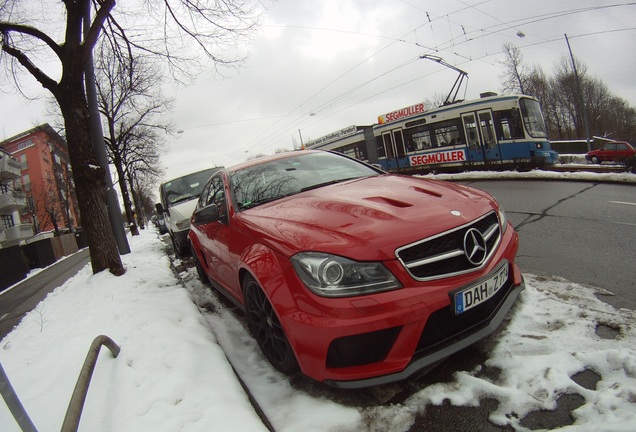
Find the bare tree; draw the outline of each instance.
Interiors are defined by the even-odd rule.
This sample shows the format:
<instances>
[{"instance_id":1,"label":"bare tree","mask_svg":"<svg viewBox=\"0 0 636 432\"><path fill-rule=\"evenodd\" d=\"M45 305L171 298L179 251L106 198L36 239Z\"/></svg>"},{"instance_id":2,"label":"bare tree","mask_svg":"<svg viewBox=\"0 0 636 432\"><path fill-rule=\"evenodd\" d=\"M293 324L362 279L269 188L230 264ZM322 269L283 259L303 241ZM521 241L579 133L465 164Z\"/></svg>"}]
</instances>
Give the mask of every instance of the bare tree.
<instances>
[{"instance_id":1,"label":"bare tree","mask_svg":"<svg viewBox=\"0 0 636 432\"><path fill-rule=\"evenodd\" d=\"M508 45L503 47L506 58L502 63L505 70L502 76L505 91L518 92L523 87L523 93L536 97L540 101L551 139L577 139L585 136L585 115L587 111L587 121L592 135L632 141L636 139L636 110L624 100L614 95L600 79L588 76L587 66L575 57L576 67L579 75L580 89L578 88L570 57L563 56L554 64L552 76L548 76L539 66L531 67L523 62L523 58L517 48Z\"/></svg>"},{"instance_id":2,"label":"bare tree","mask_svg":"<svg viewBox=\"0 0 636 432\"><path fill-rule=\"evenodd\" d=\"M425 108L428 109L435 108L443 106L446 100L447 96L446 94L442 93L434 93L432 96L428 97L425 101Z\"/></svg>"},{"instance_id":3,"label":"bare tree","mask_svg":"<svg viewBox=\"0 0 636 432\"><path fill-rule=\"evenodd\" d=\"M527 65L523 62L523 56L519 48L510 43L503 44L503 51L505 56L503 61L501 62L504 68L504 73L500 77L502 80L504 93L515 93L528 94L525 83L529 74L527 69Z\"/></svg>"},{"instance_id":4,"label":"bare tree","mask_svg":"<svg viewBox=\"0 0 636 432\"><path fill-rule=\"evenodd\" d=\"M39 233L43 231L47 226L52 225L54 233L59 233L59 228L58 223L62 216L60 203L57 198L57 190L52 180L48 179L42 185L37 187L31 186L29 193L30 200L28 199L27 211L30 217L34 232Z\"/></svg>"},{"instance_id":5,"label":"bare tree","mask_svg":"<svg viewBox=\"0 0 636 432\"><path fill-rule=\"evenodd\" d=\"M132 193L135 212L141 222L143 220L144 210L142 189L140 185L148 186L153 185L156 187L164 173L160 163L160 155L159 150L153 137L154 129L149 129L144 133L144 128L140 128L140 133L135 141L136 145L132 147L130 151L125 154L123 160L125 167L125 177L129 184L129 187Z\"/></svg>"},{"instance_id":6,"label":"bare tree","mask_svg":"<svg viewBox=\"0 0 636 432\"><path fill-rule=\"evenodd\" d=\"M258 16L246 0L203 1L177 0L150 0L119 7L121 13L115 14L115 0L81 0L43 1L42 7L33 9L32 2L6 0L0 8L0 43L6 70L13 74L18 84L18 71L25 71L54 96L62 113L84 229L87 235L93 272L97 273L105 269L116 275L124 274L124 270L109 222L105 201L105 172L100 168L92 146L90 131L90 116L84 86L84 71L96 43L102 32L115 51L129 53L126 58L132 59L137 55L152 55L165 59L172 72L190 74L198 71L200 52L211 59L214 65L239 65L243 57L227 58L227 52L218 49L234 44L238 39L249 36L258 23ZM84 18L89 16L91 3L95 10L88 26L83 27ZM134 23L134 31L129 34L125 27ZM58 64L58 68L50 66L51 55ZM156 29L160 29L160 38L151 37ZM193 41L198 48L196 55L191 46ZM143 6L144 10L133 10L139 4ZM143 22L137 19L141 13L144 17Z\"/></svg>"},{"instance_id":7,"label":"bare tree","mask_svg":"<svg viewBox=\"0 0 636 432\"><path fill-rule=\"evenodd\" d=\"M136 221L134 215L139 215L139 211L134 211L130 193L133 189L132 182L131 172L127 169L127 159L136 159L138 154L142 153L153 160L153 167L159 166L159 157L165 134L172 134L173 128L169 121L161 120L161 116L171 109L172 100L161 95L160 87L162 83L160 71L150 66L141 58L128 61L117 61L115 54L108 45L102 45L98 51L96 66L98 103L105 125L105 139L110 159L116 170L126 216L132 235L138 235L138 221L143 226L143 218Z\"/></svg>"}]
</instances>

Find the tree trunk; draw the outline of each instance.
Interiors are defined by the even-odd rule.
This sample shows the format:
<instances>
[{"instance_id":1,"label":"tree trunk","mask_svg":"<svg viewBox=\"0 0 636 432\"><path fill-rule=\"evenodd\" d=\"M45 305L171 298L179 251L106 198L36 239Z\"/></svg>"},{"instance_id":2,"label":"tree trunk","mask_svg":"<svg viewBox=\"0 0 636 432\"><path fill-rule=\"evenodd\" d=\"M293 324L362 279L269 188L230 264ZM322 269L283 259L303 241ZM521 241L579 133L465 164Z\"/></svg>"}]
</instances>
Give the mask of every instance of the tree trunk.
<instances>
[{"instance_id":1,"label":"tree trunk","mask_svg":"<svg viewBox=\"0 0 636 432\"><path fill-rule=\"evenodd\" d=\"M108 215L105 198L105 172L99 165L93 147L90 134L90 122L87 102L82 84L82 77L71 77L66 73L60 84L60 89L55 95L63 115L66 129L69 153L75 181L76 192L82 217L82 224L87 235L93 273L97 273L108 268L112 274L120 275L125 272L114 237Z\"/></svg>"},{"instance_id":2,"label":"tree trunk","mask_svg":"<svg viewBox=\"0 0 636 432\"><path fill-rule=\"evenodd\" d=\"M143 219L143 213L142 206L140 203L140 199L139 192L134 186L133 180L132 176L128 176L128 179L131 192L133 201L135 208L135 212L137 216L141 229L145 229L145 225Z\"/></svg>"},{"instance_id":3,"label":"tree trunk","mask_svg":"<svg viewBox=\"0 0 636 432\"><path fill-rule=\"evenodd\" d=\"M133 214L129 191L126 183L126 179L123 167L123 164L120 157L113 157L113 163L117 171L117 173L125 211L127 220L129 224L132 236L139 235L139 230Z\"/></svg>"}]
</instances>

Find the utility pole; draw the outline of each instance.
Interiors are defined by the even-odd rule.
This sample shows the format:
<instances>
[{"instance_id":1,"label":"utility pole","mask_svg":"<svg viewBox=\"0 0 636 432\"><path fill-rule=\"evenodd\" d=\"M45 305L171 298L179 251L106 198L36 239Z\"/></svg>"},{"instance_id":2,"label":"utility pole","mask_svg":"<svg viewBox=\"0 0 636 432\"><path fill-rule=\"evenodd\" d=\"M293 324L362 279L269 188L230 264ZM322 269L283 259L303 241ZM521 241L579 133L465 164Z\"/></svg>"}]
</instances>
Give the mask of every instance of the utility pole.
<instances>
[{"instance_id":1,"label":"utility pole","mask_svg":"<svg viewBox=\"0 0 636 432\"><path fill-rule=\"evenodd\" d=\"M571 48L567 34L564 34L565 38L567 44L573 67L577 89L577 93L579 104L581 108L581 112L583 119L586 136L587 150L588 152L591 151L591 147L588 118L586 107L581 88L580 80Z\"/></svg>"},{"instance_id":2,"label":"utility pole","mask_svg":"<svg viewBox=\"0 0 636 432\"><path fill-rule=\"evenodd\" d=\"M85 76L85 83L91 127L91 138L98 162L105 172L106 192L106 201L111 227L119 250L120 256L131 252L126 236L121 216L121 212L118 199L113 185L109 167L107 154L104 141L97 101L97 94L94 74L93 57L91 51L84 70ZM86 1L87 8L83 23L84 31L85 38L89 31L91 19L91 2Z\"/></svg>"}]
</instances>

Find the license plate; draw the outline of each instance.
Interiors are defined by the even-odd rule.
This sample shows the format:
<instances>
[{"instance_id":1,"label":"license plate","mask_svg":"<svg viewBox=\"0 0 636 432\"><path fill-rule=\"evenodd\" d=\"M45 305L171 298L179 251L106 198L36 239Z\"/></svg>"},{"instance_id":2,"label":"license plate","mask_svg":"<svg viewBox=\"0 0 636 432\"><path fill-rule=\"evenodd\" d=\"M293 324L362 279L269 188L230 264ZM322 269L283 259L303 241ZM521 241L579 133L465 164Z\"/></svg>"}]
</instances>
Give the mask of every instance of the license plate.
<instances>
[{"instance_id":1,"label":"license plate","mask_svg":"<svg viewBox=\"0 0 636 432\"><path fill-rule=\"evenodd\" d=\"M454 293L454 306L455 314L458 315L483 303L489 299L499 291L504 285L508 279L509 266L506 260L491 276L479 283L470 286Z\"/></svg>"}]
</instances>

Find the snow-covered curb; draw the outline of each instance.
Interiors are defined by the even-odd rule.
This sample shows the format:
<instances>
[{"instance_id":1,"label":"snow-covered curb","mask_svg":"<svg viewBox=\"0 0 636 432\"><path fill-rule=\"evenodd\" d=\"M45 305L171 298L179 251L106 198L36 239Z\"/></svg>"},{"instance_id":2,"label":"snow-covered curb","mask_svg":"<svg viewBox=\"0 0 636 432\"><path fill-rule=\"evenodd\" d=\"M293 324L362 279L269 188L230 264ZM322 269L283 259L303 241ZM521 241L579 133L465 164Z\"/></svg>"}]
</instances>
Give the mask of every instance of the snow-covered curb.
<instances>
[{"instance_id":1,"label":"snow-covered curb","mask_svg":"<svg viewBox=\"0 0 636 432\"><path fill-rule=\"evenodd\" d=\"M626 173L601 173L576 171L570 172L563 172L539 170L533 170L528 172L506 171L475 171L452 174L429 174L420 177L444 180L544 180L567 181L577 181L600 182L632 184L636 184L636 174ZM567 165L558 165L562 167ZM580 165L571 165L574 167Z\"/></svg>"}]
</instances>

